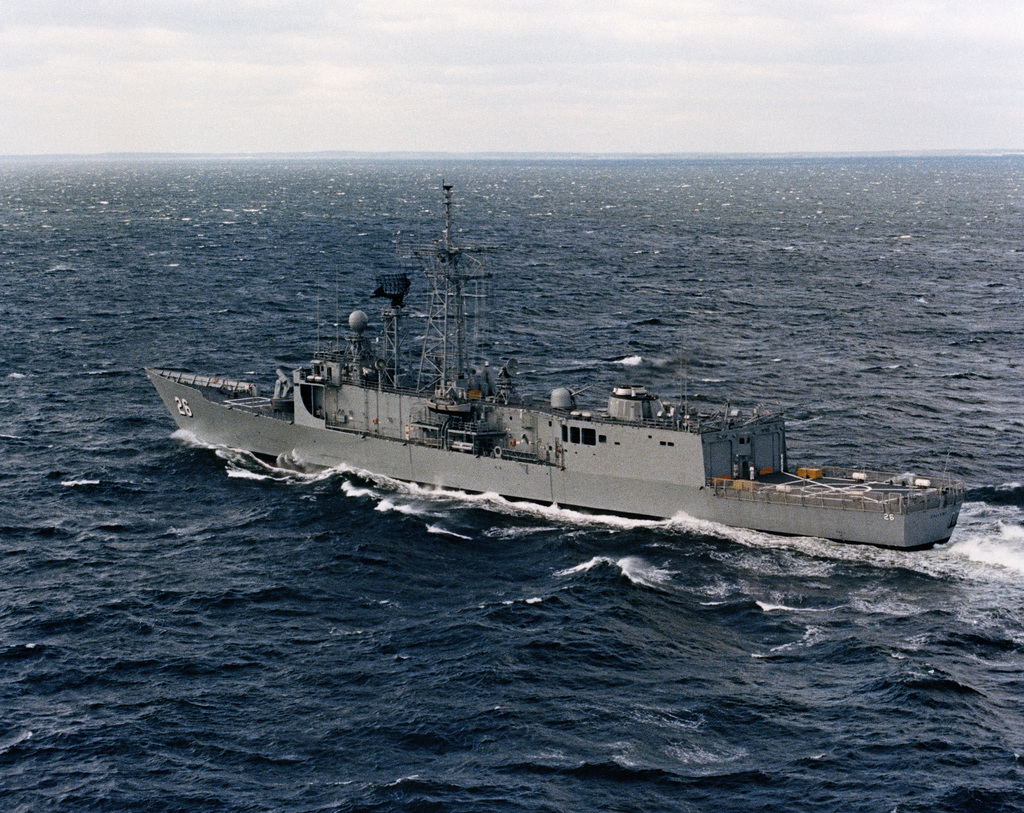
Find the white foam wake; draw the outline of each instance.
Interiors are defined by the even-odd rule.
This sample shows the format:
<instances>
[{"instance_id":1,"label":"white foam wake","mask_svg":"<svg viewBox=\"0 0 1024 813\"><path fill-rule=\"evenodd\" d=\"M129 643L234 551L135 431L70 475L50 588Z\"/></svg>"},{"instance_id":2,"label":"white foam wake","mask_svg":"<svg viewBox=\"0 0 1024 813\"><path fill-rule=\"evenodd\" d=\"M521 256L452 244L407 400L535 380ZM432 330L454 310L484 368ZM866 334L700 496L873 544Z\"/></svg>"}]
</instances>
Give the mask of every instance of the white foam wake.
<instances>
[{"instance_id":1,"label":"white foam wake","mask_svg":"<svg viewBox=\"0 0 1024 813\"><path fill-rule=\"evenodd\" d=\"M968 527L963 535L955 539L948 549L949 554L962 557L970 562L1001 569L1015 576L1024 574L1024 526L1018 523L1001 519L997 519L991 526L980 532Z\"/></svg>"}]
</instances>

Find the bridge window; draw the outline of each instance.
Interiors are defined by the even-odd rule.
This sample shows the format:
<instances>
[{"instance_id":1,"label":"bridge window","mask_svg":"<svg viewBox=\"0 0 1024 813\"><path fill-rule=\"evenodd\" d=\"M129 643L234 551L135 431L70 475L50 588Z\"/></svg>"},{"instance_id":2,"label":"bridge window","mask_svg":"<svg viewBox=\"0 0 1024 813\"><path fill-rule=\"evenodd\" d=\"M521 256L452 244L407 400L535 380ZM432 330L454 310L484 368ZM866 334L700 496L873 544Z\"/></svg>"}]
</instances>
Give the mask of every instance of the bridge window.
<instances>
[{"instance_id":1,"label":"bridge window","mask_svg":"<svg viewBox=\"0 0 1024 813\"><path fill-rule=\"evenodd\" d=\"M584 427L561 425L562 442L570 442L576 444L580 444L594 446L598 444L598 436L595 429L591 427ZM600 435L600 443L606 443L607 439L605 435Z\"/></svg>"}]
</instances>

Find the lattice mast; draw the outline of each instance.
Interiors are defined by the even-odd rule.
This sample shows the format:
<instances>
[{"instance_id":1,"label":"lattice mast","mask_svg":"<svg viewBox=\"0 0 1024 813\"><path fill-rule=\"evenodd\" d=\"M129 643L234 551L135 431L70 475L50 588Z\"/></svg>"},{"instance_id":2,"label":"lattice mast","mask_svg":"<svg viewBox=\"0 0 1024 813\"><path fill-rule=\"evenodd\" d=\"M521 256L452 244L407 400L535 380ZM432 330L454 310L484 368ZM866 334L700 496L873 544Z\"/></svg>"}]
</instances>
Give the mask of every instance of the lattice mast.
<instances>
[{"instance_id":1,"label":"lattice mast","mask_svg":"<svg viewBox=\"0 0 1024 813\"><path fill-rule=\"evenodd\" d=\"M417 387L422 390L433 389L438 396L457 397L462 395L469 373L468 363L467 322L465 286L467 281L481 277L478 273L464 271L460 263L464 250L454 244L452 218L453 188L451 184L443 184L445 203L445 225L442 237L431 245L407 249L403 253L421 258L425 265L425 273L431 284L431 297L428 310Z\"/></svg>"}]
</instances>

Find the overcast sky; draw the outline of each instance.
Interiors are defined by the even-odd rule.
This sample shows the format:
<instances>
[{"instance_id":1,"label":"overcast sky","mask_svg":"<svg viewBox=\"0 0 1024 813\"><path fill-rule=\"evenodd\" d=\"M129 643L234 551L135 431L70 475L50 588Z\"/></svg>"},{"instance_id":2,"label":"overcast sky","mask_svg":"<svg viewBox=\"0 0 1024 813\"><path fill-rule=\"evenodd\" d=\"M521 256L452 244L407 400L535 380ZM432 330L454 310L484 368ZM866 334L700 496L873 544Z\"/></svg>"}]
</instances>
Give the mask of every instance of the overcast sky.
<instances>
[{"instance_id":1,"label":"overcast sky","mask_svg":"<svg viewBox=\"0 0 1024 813\"><path fill-rule=\"evenodd\" d=\"M0 154L131 152L283 152L333 150L385 151L730 152L979 150L1024 148L1024 0L333 0L1 0L0 5Z\"/></svg>"}]
</instances>

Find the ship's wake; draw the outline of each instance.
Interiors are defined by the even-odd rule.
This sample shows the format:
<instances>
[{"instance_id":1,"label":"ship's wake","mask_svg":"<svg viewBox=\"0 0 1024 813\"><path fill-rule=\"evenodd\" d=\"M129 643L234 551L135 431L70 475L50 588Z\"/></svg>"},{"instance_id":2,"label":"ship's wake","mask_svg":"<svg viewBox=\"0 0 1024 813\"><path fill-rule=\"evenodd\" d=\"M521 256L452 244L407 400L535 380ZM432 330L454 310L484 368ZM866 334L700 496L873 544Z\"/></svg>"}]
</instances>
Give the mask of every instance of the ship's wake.
<instances>
[{"instance_id":1,"label":"ship's wake","mask_svg":"<svg viewBox=\"0 0 1024 813\"><path fill-rule=\"evenodd\" d=\"M972 503L964 504L959 523L949 545L942 551L952 557L956 557L995 572L1002 572L1008 578L1016 579L1024 573L1024 509L1015 504Z\"/></svg>"},{"instance_id":2,"label":"ship's wake","mask_svg":"<svg viewBox=\"0 0 1024 813\"><path fill-rule=\"evenodd\" d=\"M372 501L376 511L424 518L427 533L470 540L474 535L445 527L443 520L451 520L461 511L477 509L508 516L540 520L546 524L537 531L555 528L605 529L610 532L644 530L665 534L664 544L675 546L673 538L682 535L727 540L749 550L777 549L836 563L861 563L884 568L901 567L942 578L979 579L986 581L1018 578L1024 571L1024 511L1019 483L974 490L971 494L984 500L966 503L950 542L928 551L897 551L863 545L841 544L818 538L781 536L697 519L683 513L666 520L642 519L582 511L561 506L508 499L493 493L471 493L454 489L409 483L346 465L329 468L315 467L294 454L283 455L271 463L245 451L206 444L185 430L177 430L172 437L191 447L211 449L225 464L228 478L301 485L336 482L344 496ZM503 536L500 528L483 536ZM519 535L532 529L516 530Z\"/></svg>"}]
</instances>

